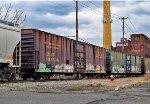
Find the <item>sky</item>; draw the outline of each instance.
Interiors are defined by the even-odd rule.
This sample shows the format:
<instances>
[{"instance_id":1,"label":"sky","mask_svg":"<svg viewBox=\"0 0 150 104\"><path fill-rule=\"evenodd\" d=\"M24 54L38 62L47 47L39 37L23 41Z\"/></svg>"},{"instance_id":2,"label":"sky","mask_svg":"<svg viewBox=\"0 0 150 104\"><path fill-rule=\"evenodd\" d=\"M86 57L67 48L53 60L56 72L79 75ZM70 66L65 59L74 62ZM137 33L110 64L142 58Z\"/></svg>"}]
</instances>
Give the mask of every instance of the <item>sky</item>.
<instances>
[{"instance_id":1,"label":"sky","mask_svg":"<svg viewBox=\"0 0 150 104\"><path fill-rule=\"evenodd\" d=\"M13 9L12 7L12 11L19 9L23 10L26 15L27 19L26 17L25 27L21 27L24 28L32 28L38 29L59 35L64 36L70 37L75 36L76 32L76 22L75 1L73 0L68 0L64 1L60 0L7 0L0 0L0 7L6 8L11 2ZM125 38L129 39L130 35L131 34L138 33L142 33L150 37L150 1L148 0L143 1L141 0L121 0L123 1L115 0L111 0L111 6L112 32L113 46L115 46L115 42L118 42L122 36L122 21L118 18L123 17L127 17L129 18L125 20ZM99 46L103 46L103 1L101 0L79 0L79 40L83 40L89 43L94 44ZM2 15L1 14L1 19L3 19Z\"/></svg>"}]
</instances>

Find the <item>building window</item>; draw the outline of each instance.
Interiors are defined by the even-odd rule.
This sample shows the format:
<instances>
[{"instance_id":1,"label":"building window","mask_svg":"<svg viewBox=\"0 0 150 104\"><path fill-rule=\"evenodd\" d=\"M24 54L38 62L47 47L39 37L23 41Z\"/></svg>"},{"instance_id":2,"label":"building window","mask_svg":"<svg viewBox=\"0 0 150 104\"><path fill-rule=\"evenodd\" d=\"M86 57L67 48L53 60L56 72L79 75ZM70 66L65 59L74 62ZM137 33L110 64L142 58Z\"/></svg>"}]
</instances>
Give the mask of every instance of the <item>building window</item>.
<instances>
[{"instance_id":1,"label":"building window","mask_svg":"<svg viewBox=\"0 0 150 104\"><path fill-rule=\"evenodd\" d=\"M140 37L135 37L135 41L139 41L140 39Z\"/></svg>"}]
</instances>

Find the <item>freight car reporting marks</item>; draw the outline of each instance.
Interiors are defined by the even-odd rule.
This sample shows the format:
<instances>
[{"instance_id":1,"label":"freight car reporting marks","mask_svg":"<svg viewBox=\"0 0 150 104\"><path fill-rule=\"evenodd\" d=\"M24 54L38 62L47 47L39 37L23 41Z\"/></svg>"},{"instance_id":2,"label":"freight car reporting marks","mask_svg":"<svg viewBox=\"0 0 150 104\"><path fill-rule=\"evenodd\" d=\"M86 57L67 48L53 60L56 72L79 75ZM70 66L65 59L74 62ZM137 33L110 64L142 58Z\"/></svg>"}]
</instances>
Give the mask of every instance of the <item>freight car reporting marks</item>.
<instances>
[{"instance_id":1,"label":"freight car reporting marks","mask_svg":"<svg viewBox=\"0 0 150 104\"><path fill-rule=\"evenodd\" d=\"M59 59L55 57L55 53L51 53L47 52L46 55L46 60L49 62L54 62L59 63L61 61Z\"/></svg>"}]
</instances>

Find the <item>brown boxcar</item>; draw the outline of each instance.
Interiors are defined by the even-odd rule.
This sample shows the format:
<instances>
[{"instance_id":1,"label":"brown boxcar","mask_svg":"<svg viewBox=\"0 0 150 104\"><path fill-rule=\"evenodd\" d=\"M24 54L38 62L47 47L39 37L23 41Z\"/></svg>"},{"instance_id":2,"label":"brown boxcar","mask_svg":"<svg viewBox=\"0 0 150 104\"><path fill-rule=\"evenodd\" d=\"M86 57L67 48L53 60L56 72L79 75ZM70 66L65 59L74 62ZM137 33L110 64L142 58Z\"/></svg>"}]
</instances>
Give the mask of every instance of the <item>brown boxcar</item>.
<instances>
[{"instance_id":1,"label":"brown boxcar","mask_svg":"<svg viewBox=\"0 0 150 104\"><path fill-rule=\"evenodd\" d=\"M25 72L25 77L27 73L31 73L33 74L29 76L33 76L34 72L39 72L60 73L66 73L64 74L71 73L98 73L105 73L105 49L94 45L88 44L64 37L60 36L50 33L35 29L22 29L22 56L22 63L21 67L24 74Z\"/></svg>"},{"instance_id":2,"label":"brown boxcar","mask_svg":"<svg viewBox=\"0 0 150 104\"><path fill-rule=\"evenodd\" d=\"M88 44L86 46L86 72L102 73L105 73L105 49L100 47Z\"/></svg>"},{"instance_id":3,"label":"brown boxcar","mask_svg":"<svg viewBox=\"0 0 150 104\"><path fill-rule=\"evenodd\" d=\"M150 58L145 58L144 62L145 60L145 67L146 73L150 73Z\"/></svg>"},{"instance_id":4,"label":"brown boxcar","mask_svg":"<svg viewBox=\"0 0 150 104\"><path fill-rule=\"evenodd\" d=\"M52 68L48 71L53 72L73 72L74 61L73 60L74 55L73 50L73 42L75 41L68 38L65 38L57 35L53 35L53 34L38 30L34 29L23 29L22 32L22 69L38 69L35 71L45 71L41 69L43 68L39 68L39 65L41 65L41 67L45 65L50 68Z\"/></svg>"}]
</instances>

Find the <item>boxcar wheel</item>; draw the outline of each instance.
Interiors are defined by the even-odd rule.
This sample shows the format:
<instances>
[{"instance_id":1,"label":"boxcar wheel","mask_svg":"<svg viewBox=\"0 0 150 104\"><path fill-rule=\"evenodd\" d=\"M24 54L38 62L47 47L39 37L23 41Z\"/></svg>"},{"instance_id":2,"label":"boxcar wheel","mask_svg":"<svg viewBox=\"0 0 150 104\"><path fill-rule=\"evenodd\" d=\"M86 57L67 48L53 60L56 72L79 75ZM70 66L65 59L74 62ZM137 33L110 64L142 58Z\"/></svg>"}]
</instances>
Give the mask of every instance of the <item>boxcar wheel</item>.
<instances>
[{"instance_id":1,"label":"boxcar wheel","mask_svg":"<svg viewBox=\"0 0 150 104\"><path fill-rule=\"evenodd\" d=\"M9 75L11 76L6 79L9 81L11 81L16 80L16 76L14 72L13 72Z\"/></svg>"},{"instance_id":2,"label":"boxcar wheel","mask_svg":"<svg viewBox=\"0 0 150 104\"><path fill-rule=\"evenodd\" d=\"M23 74L21 78L24 80L27 80L27 77L24 75Z\"/></svg>"},{"instance_id":3,"label":"boxcar wheel","mask_svg":"<svg viewBox=\"0 0 150 104\"><path fill-rule=\"evenodd\" d=\"M50 77L50 75L47 75L43 76L43 79L46 80L50 80L51 75Z\"/></svg>"},{"instance_id":4,"label":"boxcar wheel","mask_svg":"<svg viewBox=\"0 0 150 104\"><path fill-rule=\"evenodd\" d=\"M40 80L41 78L42 77L38 74L34 74L34 76L32 78L35 80Z\"/></svg>"}]
</instances>

